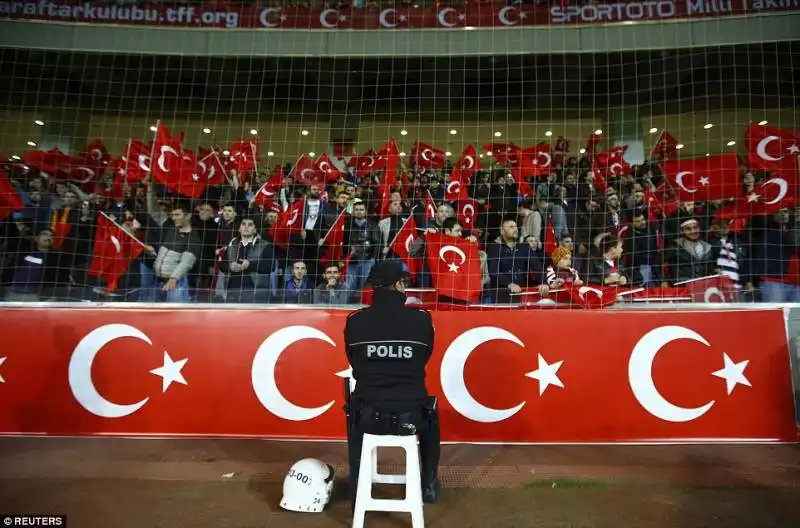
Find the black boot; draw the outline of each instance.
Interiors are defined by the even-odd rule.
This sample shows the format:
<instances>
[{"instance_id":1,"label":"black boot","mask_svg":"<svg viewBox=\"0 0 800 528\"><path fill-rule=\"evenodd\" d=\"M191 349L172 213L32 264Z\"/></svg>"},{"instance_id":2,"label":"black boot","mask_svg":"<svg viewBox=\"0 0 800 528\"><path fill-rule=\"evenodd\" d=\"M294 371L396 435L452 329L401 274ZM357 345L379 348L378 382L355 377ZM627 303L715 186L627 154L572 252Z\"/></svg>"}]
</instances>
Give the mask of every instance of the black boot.
<instances>
[{"instance_id":1,"label":"black boot","mask_svg":"<svg viewBox=\"0 0 800 528\"><path fill-rule=\"evenodd\" d=\"M422 495L424 503L434 503L438 501L441 488L437 473L435 472L424 472L422 476Z\"/></svg>"}]
</instances>

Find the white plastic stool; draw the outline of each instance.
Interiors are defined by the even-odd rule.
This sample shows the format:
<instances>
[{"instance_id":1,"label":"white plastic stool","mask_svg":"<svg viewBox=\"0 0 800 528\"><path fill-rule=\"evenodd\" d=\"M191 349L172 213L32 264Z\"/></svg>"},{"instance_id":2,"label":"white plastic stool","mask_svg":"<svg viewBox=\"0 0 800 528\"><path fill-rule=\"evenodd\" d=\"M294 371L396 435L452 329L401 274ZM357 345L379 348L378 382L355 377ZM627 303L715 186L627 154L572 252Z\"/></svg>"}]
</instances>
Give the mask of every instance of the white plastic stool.
<instances>
[{"instance_id":1,"label":"white plastic stool","mask_svg":"<svg viewBox=\"0 0 800 528\"><path fill-rule=\"evenodd\" d=\"M364 434L362 447L353 524L353 528L363 528L366 511L407 512L411 514L413 528L424 528L424 522L419 455L416 435L402 436L376 435ZM392 475L378 474L378 447L398 447L404 449L406 462L405 474ZM393 484L406 484L405 499L375 499L372 494L372 483Z\"/></svg>"}]
</instances>

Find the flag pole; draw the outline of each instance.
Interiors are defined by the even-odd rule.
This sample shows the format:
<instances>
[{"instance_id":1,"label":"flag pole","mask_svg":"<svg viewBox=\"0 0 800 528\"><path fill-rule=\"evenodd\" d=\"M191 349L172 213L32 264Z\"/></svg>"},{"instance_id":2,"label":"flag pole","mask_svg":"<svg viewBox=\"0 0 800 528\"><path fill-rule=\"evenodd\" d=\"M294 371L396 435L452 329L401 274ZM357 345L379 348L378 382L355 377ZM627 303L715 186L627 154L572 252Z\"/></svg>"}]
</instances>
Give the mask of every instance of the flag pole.
<instances>
[{"instance_id":1,"label":"flag pole","mask_svg":"<svg viewBox=\"0 0 800 528\"><path fill-rule=\"evenodd\" d=\"M140 240L134 235L125 230L122 226L112 219L112 218L102 211L100 211L100 215L104 217L110 222L123 231L135 241L143 247L146 248L148 244L146 244Z\"/></svg>"},{"instance_id":2,"label":"flag pole","mask_svg":"<svg viewBox=\"0 0 800 528\"><path fill-rule=\"evenodd\" d=\"M404 222L400 229L397 232L390 243L386 247L391 247L396 241L399 234L405 227L408 222L413 218L414 210L415 210L417 206L416 205L411 208L408 218L404 221Z\"/></svg>"},{"instance_id":3,"label":"flag pole","mask_svg":"<svg viewBox=\"0 0 800 528\"><path fill-rule=\"evenodd\" d=\"M326 233L326 234L322 239L323 241L327 239L327 238L331 233L333 229L336 225L338 221L346 211L344 208L339 214L334 222L331 226Z\"/></svg>"}]
</instances>

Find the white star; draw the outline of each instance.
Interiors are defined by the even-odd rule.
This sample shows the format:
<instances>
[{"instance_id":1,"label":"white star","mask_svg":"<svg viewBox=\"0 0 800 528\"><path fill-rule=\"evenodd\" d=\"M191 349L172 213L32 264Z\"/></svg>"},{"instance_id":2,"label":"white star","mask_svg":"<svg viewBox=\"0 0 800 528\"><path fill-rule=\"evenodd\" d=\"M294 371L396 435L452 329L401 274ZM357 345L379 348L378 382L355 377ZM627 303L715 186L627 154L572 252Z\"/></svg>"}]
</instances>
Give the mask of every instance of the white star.
<instances>
[{"instance_id":1,"label":"white star","mask_svg":"<svg viewBox=\"0 0 800 528\"><path fill-rule=\"evenodd\" d=\"M795 144L794 144L787 148L787 150L792 154L796 154L800 153L800 147L799 147Z\"/></svg>"},{"instance_id":2,"label":"white star","mask_svg":"<svg viewBox=\"0 0 800 528\"><path fill-rule=\"evenodd\" d=\"M399 21L403 22L407 20L407 19L406 15L400 15L399 17Z\"/></svg>"},{"instance_id":3,"label":"white star","mask_svg":"<svg viewBox=\"0 0 800 528\"><path fill-rule=\"evenodd\" d=\"M462 13L458 15L458 20L460 21L464 21L466 19L466 15Z\"/></svg>"},{"instance_id":4,"label":"white star","mask_svg":"<svg viewBox=\"0 0 800 528\"><path fill-rule=\"evenodd\" d=\"M6 358L7 357L3 357L1 358L0 359L0 365L1 365L5 362ZM1 374L0 377L0 383L5 383L5 381Z\"/></svg>"},{"instance_id":5,"label":"white star","mask_svg":"<svg viewBox=\"0 0 800 528\"><path fill-rule=\"evenodd\" d=\"M527 14L525 12L521 12L518 18L521 20L523 20L527 18Z\"/></svg>"},{"instance_id":6,"label":"white star","mask_svg":"<svg viewBox=\"0 0 800 528\"><path fill-rule=\"evenodd\" d=\"M286 21L288 18L288 16L284 14L281 14L280 16L280 20L282 21Z\"/></svg>"},{"instance_id":7,"label":"white star","mask_svg":"<svg viewBox=\"0 0 800 528\"><path fill-rule=\"evenodd\" d=\"M342 15L340 16L339 17L339 21L342 22L347 21L347 17L346 15Z\"/></svg>"},{"instance_id":8,"label":"white star","mask_svg":"<svg viewBox=\"0 0 800 528\"><path fill-rule=\"evenodd\" d=\"M448 266L450 272L457 273L459 270L459 266L454 263L449 263Z\"/></svg>"},{"instance_id":9,"label":"white star","mask_svg":"<svg viewBox=\"0 0 800 528\"><path fill-rule=\"evenodd\" d=\"M704 186L705 186L709 185L710 181L710 180L708 177L704 176L699 179L699 183Z\"/></svg>"},{"instance_id":10,"label":"white star","mask_svg":"<svg viewBox=\"0 0 800 528\"><path fill-rule=\"evenodd\" d=\"M548 386L552 385L564 388L564 384L557 375L557 372L562 365L564 360L559 361L549 365L540 353L538 356L538 369L524 375L526 376L539 381L539 393L541 397Z\"/></svg>"},{"instance_id":11,"label":"white star","mask_svg":"<svg viewBox=\"0 0 800 528\"><path fill-rule=\"evenodd\" d=\"M164 362L162 366L150 371L153 374L162 377L162 392L165 392L172 382L177 382L186 385L188 385L180 370L185 366L188 359L187 357L176 362L172 361L170 356L165 350L164 355Z\"/></svg>"},{"instance_id":12,"label":"white star","mask_svg":"<svg viewBox=\"0 0 800 528\"><path fill-rule=\"evenodd\" d=\"M747 198L748 203L754 202L758 202L760 197L761 196L757 194L753 192L754 193L749 194Z\"/></svg>"},{"instance_id":13,"label":"white star","mask_svg":"<svg viewBox=\"0 0 800 528\"><path fill-rule=\"evenodd\" d=\"M353 376L352 366L348 366L348 369L338 372L335 375L340 377L344 379L349 379L350 390L351 394L355 389L356 385L356 381Z\"/></svg>"},{"instance_id":14,"label":"white star","mask_svg":"<svg viewBox=\"0 0 800 528\"><path fill-rule=\"evenodd\" d=\"M744 371L749 363L749 360L745 360L735 364L728 355L727 353L724 353L724 368L712 373L712 375L726 380L727 394L730 395L737 384L741 384L752 387L751 383L749 381L744 375Z\"/></svg>"}]
</instances>

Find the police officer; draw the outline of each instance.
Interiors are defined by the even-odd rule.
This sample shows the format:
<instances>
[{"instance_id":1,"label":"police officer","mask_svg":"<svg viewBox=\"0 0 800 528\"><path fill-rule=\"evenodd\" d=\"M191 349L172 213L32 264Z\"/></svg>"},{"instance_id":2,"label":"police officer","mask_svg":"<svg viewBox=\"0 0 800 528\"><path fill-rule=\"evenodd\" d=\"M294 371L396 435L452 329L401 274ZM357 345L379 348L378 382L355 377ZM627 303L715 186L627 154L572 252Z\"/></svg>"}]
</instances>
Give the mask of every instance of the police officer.
<instances>
[{"instance_id":1,"label":"police officer","mask_svg":"<svg viewBox=\"0 0 800 528\"><path fill-rule=\"evenodd\" d=\"M386 260L376 263L367 281L374 291L372 306L356 311L348 317L344 332L346 351L356 384L349 403L349 429L348 444L351 499L355 502L363 434L406 435L419 435L422 466L422 492L424 502L437 502L439 493L438 466L440 455L440 431L436 398L428 395L425 383L425 367L433 351L434 330L430 314L425 311L405 306L405 287L410 276L397 261Z\"/></svg>"}]
</instances>

